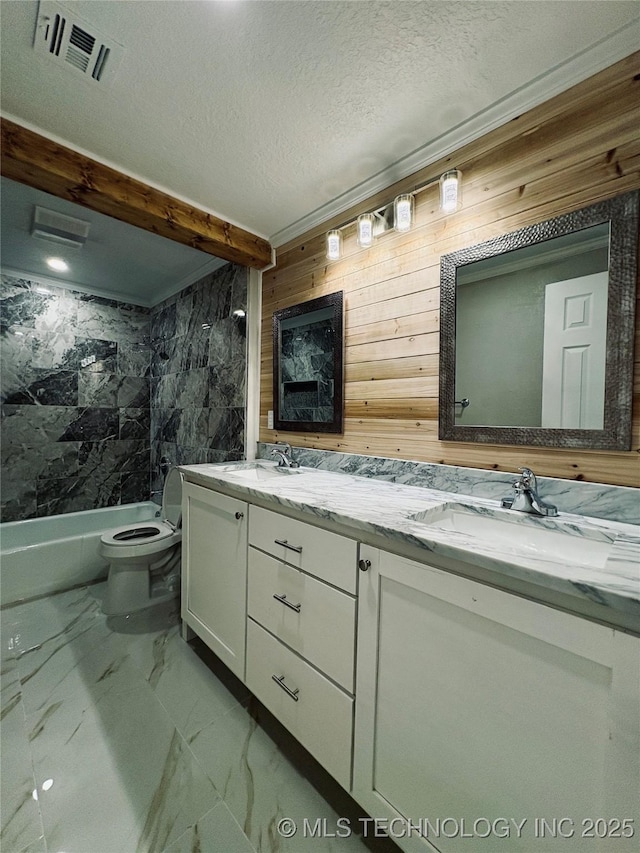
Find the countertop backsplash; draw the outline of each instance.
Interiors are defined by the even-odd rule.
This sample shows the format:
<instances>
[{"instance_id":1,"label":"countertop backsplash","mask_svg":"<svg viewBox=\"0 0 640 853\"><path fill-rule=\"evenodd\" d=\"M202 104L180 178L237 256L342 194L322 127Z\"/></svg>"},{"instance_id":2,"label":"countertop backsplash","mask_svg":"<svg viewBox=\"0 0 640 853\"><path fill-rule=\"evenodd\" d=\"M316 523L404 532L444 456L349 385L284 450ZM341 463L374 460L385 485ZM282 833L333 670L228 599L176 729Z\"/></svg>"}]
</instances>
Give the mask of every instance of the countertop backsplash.
<instances>
[{"instance_id":1,"label":"countertop backsplash","mask_svg":"<svg viewBox=\"0 0 640 853\"><path fill-rule=\"evenodd\" d=\"M336 452L297 447L292 447L293 458L301 465L327 471L343 473L481 498L498 500L513 493L511 486L519 472L502 472L456 466ZM555 505L562 512L633 524L640 524L640 490L635 488L554 478L538 477L539 491L542 499ZM272 459L271 450L278 445L259 442L257 450L257 458Z\"/></svg>"}]
</instances>

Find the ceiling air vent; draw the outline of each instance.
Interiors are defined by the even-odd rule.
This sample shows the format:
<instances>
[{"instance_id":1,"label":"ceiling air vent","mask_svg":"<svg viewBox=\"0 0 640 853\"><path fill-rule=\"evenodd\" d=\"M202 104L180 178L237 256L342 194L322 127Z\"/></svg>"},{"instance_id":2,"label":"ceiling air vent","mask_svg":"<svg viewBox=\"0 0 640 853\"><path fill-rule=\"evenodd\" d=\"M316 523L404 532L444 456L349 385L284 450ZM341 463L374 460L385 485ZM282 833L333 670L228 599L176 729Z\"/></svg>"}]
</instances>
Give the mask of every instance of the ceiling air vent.
<instances>
[{"instance_id":1,"label":"ceiling air vent","mask_svg":"<svg viewBox=\"0 0 640 853\"><path fill-rule=\"evenodd\" d=\"M72 217L35 205L31 232L33 236L53 242L80 249L86 242L90 226L89 222Z\"/></svg>"},{"instance_id":2,"label":"ceiling air vent","mask_svg":"<svg viewBox=\"0 0 640 853\"><path fill-rule=\"evenodd\" d=\"M34 40L34 50L72 71L81 74L86 80L104 83L110 82L121 59L124 48L112 39L105 37L96 27L82 19L73 11L68 10L61 3L43 0L39 3L37 23Z\"/></svg>"}]
</instances>

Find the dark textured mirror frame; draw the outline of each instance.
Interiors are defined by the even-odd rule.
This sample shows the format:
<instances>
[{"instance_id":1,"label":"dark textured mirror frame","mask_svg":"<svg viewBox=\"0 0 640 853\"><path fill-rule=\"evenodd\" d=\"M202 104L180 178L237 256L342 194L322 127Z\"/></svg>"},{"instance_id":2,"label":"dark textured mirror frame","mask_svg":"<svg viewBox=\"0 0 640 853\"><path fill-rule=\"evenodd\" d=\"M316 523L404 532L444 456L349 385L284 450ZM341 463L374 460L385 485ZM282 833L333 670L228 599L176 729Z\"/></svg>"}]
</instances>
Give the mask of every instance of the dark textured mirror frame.
<instances>
[{"instance_id":1,"label":"dark textured mirror frame","mask_svg":"<svg viewBox=\"0 0 640 853\"><path fill-rule=\"evenodd\" d=\"M273 394L274 428L281 431L343 433L343 399L344 393L343 360L343 290L274 312L272 320L273 338ZM279 391L280 385L280 362L282 331L282 323L287 320L316 312L324 309L331 309L333 336L333 416L331 421L297 420L286 420L281 417L282 409Z\"/></svg>"},{"instance_id":2,"label":"dark textured mirror frame","mask_svg":"<svg viewBox=\"0 0 640 853\"><path fill-rule=\"evenodd\" d=\"M616 450L630 450L631 443L636 284L638 271L638 223L639 191L632 191L614 198L443 256L441 260L441 315L440 348L439 437L442 441L479 442L506 445L519 445ZM562 429L538 427L502 427L459 425L455 424L456 328L456 274L459 267L589 227L608 222L610 226L609 273L605 381L604 429ZM511 334L514 330L505 329L505 334Z\"/></svg>"}]
</instances>

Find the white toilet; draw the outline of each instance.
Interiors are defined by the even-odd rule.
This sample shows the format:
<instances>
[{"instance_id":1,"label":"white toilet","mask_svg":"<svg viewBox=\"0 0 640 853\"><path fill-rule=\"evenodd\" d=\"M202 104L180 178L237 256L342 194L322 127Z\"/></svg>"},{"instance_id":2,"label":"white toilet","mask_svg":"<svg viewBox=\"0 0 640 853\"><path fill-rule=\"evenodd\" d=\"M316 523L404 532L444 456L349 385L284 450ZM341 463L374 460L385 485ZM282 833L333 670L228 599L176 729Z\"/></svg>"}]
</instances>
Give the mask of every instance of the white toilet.
<instances>
[{"instance_id":1,"label":"white toilet","mask_svg":"<svg viewBox=\"0 0 640 853\"><path fill-rule=\"evenodd\" d=\"M182 475L176 467L168 471L164 485L161 520L151 520L112 529L102 534L99 549L101 554L110 564L103 610L106 615L121 615L131 613L170 600L178 595L180 586Z\"/></svg>"}]
</instances>

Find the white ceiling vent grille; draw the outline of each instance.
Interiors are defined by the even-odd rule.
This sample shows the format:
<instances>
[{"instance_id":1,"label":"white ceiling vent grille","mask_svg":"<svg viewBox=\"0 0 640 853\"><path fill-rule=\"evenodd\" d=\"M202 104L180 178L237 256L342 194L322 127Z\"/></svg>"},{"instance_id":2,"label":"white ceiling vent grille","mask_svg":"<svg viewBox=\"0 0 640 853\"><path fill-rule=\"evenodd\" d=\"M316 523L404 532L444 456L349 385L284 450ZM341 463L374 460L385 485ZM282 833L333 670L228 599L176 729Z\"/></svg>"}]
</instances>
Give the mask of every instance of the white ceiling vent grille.
<instances>
[{"instance_id":1,"label":"white ceiling vent grille","mask_svg":"<svg viewBox=\"0 0 640 853\"><path fill-rule=\"evenodd\" d=\"M62 4L48 0L40 0L34 42L34 50L90 81L107 85L111 81L121 60L123 48L112 39L107 38L92 25L79 17L76 13L65 8Z\"/></svg>"},{"instance_id":2,"label":"white ceiling vent grille","mask_svg":"<svg viewBox=\"0 0 640 853\"><path fill-rule=\"evenodd\" d=\"M31 232L33 236L75 248L81 248L86 242L90 226L89 222L72 217L35 205Z\"/></svg>"}]
</instances>

